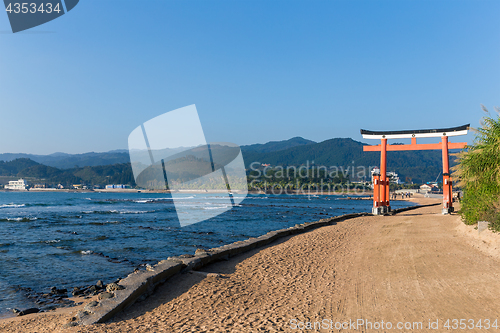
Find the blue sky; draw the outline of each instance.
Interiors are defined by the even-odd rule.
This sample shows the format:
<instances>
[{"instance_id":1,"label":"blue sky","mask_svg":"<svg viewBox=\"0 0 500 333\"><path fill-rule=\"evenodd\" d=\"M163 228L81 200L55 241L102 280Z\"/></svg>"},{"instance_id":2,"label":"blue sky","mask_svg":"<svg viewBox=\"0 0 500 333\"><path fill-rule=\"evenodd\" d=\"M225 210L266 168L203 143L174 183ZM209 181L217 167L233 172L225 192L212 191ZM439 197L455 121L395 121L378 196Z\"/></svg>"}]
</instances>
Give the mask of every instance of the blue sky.
<instances>
[{"instance_id":1,"label":"blue sky","mask_svg":"<svg viewBox=\"0 0 500 333\"><path fill-rule=\"evenodd\" d=\"M208 141L226 141L242 144L260 143L300 136L317 141L338 137L349 137L363 142L358 129L386 130L456 126L468 123L478 127L482 114L480 103L491 109L499 105L500 79L500 1L274 1L252 1L82 0L71 12L51 22L24 32L12 34L6 13L0 13L0 153L15 152L46 154L57 152L79 153L127 148L127 138L131 131L142 123L165 112L195 103ZM469 135L452 141L473 140Z\"/></svg>"}]
</instances>

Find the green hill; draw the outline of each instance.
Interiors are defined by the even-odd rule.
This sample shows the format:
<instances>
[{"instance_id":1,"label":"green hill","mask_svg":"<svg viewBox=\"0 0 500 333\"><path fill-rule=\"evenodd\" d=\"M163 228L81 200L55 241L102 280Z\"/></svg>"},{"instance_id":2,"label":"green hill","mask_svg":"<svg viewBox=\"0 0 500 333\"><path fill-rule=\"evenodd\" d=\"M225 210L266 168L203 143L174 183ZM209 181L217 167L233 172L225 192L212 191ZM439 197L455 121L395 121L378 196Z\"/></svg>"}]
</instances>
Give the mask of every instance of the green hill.
<instances>
[{"instance_id":1,"label":"green hill","mask_svg":"<svg viewBox=\"0 0 500 333\"><path fill-rule=\"evenodd\" d=\"M74 184L99 185L114 184L127 184L135 186L132 170L129 163L109 165L67 169L63 170L41 164L26 158L20 158L8 162L0 161L0 176L5 178L5 181L10 178L15 177L28 179L30 183L38 183L52 185L62 184L66 187L70 187Z\"/></svg>"},{"instance_id":2,"label":"green hill","mask_svg":"<svg viewBox=\"0 0 500 333\"><path fill-rule=\"evenodd\" d=\"M259 153L265 153L279 151L295 147L308 145L317 143L316 142L299 137L295 137L288 140L278 141L273 141L263 144L256 144L241 146L242 153L252 152Z\"/></svg>"},{"instance_id":3,"label":"green hill","mask_svg":"<svg viewBox=\"0 0 500 333\"><path fill-rule=\"evenodd\" d=\"M12 161L16 159L29 159L35 162L60 169L68 169L78 167L108 165L126 163L130 162L129 154L127 150L120 150L101 153L92 152L81 154L76 154L56 153L48 155L23 154L5 153L0 155L0 161Z\"/></svg>"}]
</instances>

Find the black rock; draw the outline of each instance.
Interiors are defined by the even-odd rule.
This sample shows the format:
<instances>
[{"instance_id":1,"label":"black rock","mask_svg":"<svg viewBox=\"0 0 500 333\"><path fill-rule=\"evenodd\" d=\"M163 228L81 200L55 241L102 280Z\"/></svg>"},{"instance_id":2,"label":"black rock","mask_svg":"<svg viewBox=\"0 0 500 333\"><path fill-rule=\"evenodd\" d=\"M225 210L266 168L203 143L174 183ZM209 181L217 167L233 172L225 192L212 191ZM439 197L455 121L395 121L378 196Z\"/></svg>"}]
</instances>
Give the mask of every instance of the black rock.
<instances>
[{"instance_id":1,"label":"black rock","mask_svg":"<svg viewBox=\"0 0 500 333\"><path fill-rule=\"evenodd\" d=\"M51 289L51 293L56 295L67 294L67 289L57 289L56 287L52 287Z\"/></svg>"},{"instance_id":2,"label":"black rock","mask_svg":"<svg viewBox=\"0 0 500 333\"><path fill-rule=\"evenodd\" d=\"M18 316L23 316L29 314L36 313L40 312L40 309L36 308L31 308L23 310L18 313Z\"/></svg>"},{"instance_id":3,"label":"black rock","mask_svg":"<svg viewBox=\"0 0 500 333\"><path fill-rule=\"evenodd\" d=\"M44 311L51 311L57 309L57 306L55 305L49 305L45 306L41 309Z\"/></svg>"},{"instance_id":4,"label":"black rock","mask_svg":"<svg viewBox=\"0 0 500 333\"><path fill-rule=\"evenodd\" d=\"M104 287L104 285L102 281L101 280L97 281L97 282L95 286L99 289L103 289Z\"/></svg>"},{"instance_id":5,"label":"black rock","mask_svg":"<svg viewBox=\"0 0 500 333\"><path fill-rule=\"evenodd\" d=\"M78 296L83 294L85 290L83 290L77 287L76 286L73 290L72 295L74 296Z\"/></svg>"}]
</instances>

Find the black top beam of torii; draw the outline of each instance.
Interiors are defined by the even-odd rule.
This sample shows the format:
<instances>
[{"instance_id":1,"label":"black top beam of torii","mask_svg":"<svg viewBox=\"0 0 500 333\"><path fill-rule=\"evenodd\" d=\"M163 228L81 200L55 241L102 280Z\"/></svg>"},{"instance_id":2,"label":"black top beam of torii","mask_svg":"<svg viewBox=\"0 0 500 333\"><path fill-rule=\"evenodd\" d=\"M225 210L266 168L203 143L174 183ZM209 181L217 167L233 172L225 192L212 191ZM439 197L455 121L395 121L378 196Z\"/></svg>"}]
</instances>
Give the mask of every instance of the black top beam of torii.
<instances>
[{"instance_id":1,"label":"black top beam of torii","mask_svg":"<svg viewBox=\"0 0 500 333\"><path fill-rule=\"evenodd\" d=\"M448 128L434 129L405 130L391 131L374 131L361 129L360 131L363 137L367 139L378 139L385 138L389 139L404 138L432 137L449 136L453 136L466 135L470 127L470 124L462 125L462 126Z\"/></svg>"}]
</instances>

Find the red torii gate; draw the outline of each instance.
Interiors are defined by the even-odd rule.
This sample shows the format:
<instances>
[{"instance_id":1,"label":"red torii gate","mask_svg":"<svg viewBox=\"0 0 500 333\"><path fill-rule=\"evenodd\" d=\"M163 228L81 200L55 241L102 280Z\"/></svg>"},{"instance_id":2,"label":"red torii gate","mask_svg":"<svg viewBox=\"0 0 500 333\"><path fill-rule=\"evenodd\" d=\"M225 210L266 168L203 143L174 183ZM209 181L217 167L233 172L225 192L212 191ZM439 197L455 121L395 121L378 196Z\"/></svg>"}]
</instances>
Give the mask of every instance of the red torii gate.
<instances>
[{"instance_id":1,"label":"red torii gate","mask_svg":"<svg viewBox=\"0 0 500 333\"><path fill-rule=\"evenodd\" d=\"M364 146L363 151L381 151L380 175L374 174L373 185L374 189L372 214L378 215L387 213L391 210L389 198L389 181L387 177L386 169L387 151L427 150L442 150L443 172L443 205L442 214L448 214L453 212L452 183L449 172L449 149L463 149L468 143L448 143L448 136L458 136L467 134L470 124L452 128L438 129L412 130L390 131L371 131L361 129L361 133L364 139L381 139L381 144L373 146ZM441 143L427 144L416 144L416 138L428 138L431 137L442 137ZM411 144L399 145L387 145L387 139L401 139L404 138L411 138Z\"/></svg>"}]
</instances>

